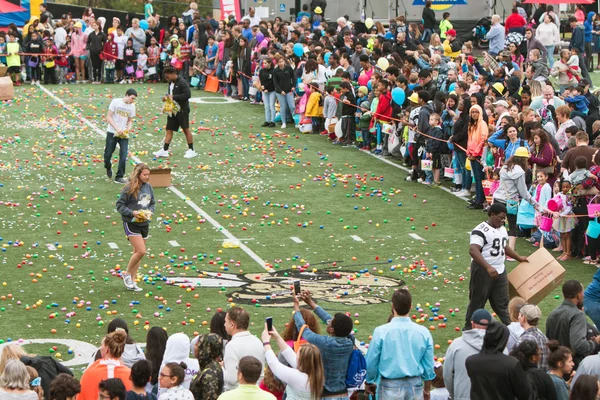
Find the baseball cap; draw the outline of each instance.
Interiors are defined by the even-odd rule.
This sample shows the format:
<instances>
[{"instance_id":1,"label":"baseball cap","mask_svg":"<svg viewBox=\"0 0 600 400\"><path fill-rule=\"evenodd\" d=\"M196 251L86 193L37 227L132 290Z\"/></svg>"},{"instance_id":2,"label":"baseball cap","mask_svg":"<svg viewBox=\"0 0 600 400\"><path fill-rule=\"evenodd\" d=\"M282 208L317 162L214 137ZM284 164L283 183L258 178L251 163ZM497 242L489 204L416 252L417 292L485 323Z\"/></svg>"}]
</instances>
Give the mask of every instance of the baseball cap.
<instances>
[{"instance_id":1,"label":"baseball cap","mask_svg":"<svg viewBox=\"0 0 600 400\"><path fill-rule=\"evenodd\" d=\"M135 89L131 88L127 90L126 95L126 96L130 96L132 95L137 97L138 95L137 91Z\"/></svg>"},{"instance_id":2,"label":"baseball cap","mask_svg":"<svg viewBox=\"0 0 600 400\"><path fill-rule=\"evenodd\" d=\"M456 30L452 29L448 29L450 30L446 31L446 36L450 35L451 36L456 37L457 35L457 34Z\"/></svg>"},{"instance_id":3,"label":"baseball cap","mask_svg":"<svg viewBox=\"0 0 600 400\"><path fill-rule=\"evenodd\" d=\"M495 102L494 101L493 105L500 105L506 108L508 108L509 107L507 102L504 100L499 100Z\"/></svg>"},{"instance_id":4,"label":"baseball cap","mask_svg":"<svg viewBox=\"0 0 600 400\"><path fill-rule=\"evenodd\" d=\"M530 304L526 304L519 311L521 315L523 315L527 321L532 321L541 319L542 315L542 313L540 309L537 305Z\"/></svg>"},{"instance_id":5,"label":"baseball cap","mask_svg":"<svg viewBox=\"0 0 600 400\"><path fill-rule=\"evenodd\" d=\"M493 321L493 318L490 312L484 309L477 309L473 314L471 320L476 324L486 326Z\"/></svg>"}]
</instances>

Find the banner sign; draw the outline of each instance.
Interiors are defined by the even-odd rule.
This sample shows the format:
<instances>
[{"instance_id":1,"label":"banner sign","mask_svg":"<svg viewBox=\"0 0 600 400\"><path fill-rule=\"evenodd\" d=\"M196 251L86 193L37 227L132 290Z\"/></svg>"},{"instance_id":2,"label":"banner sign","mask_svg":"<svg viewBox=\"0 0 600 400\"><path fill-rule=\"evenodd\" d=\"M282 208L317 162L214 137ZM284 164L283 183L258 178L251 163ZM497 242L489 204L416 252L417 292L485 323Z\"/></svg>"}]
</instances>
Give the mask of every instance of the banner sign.
<instances>
[{"instance_id":1,"label":"banner sign","mask_svg":"<svg viewBox=\"0 0 600 400\"><path fill-rule=\"evenodd\" d=\"M447 9L455 5L466 5L468 1L464 0L432 0L432 10L438 11L443 9ZM413 0L413 6L425 6L425 0Z\"/></svg>"},{"instance_id":2,"label":"banner sign","mask_svg":"<svg viewBox=\"0 0 600 400\"><path fill-rule=\"evenodd\" d=\"M234 15L236 21L238 21L242 18L241 13L239 0L220 0L221 10L221 19L224 20L230 15Z\"/></svg>"}]
</instances>

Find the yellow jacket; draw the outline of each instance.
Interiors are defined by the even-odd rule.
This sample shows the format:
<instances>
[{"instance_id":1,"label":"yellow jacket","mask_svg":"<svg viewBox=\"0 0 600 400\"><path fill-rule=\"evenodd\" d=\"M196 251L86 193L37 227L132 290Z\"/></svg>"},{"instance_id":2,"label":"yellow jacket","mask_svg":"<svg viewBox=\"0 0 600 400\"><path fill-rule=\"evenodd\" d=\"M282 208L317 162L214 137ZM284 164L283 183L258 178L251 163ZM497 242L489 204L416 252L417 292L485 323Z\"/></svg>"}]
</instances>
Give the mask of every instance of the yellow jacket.
<instances>
[{"instance_id":1,"label":"yellow jacket","mask_svg":"<svg viewBox=\"0 0 600 400\"><path fill-rule=\"evenodd\" d=\"M24 26L23 31L23 36L26 36L28 33L28 27L31 25L33 25L34 21L38 20L39 22L39 17L35 16L31 16L30 21Z\"/></svg>"},{"instance_id":2,"label":"yellow jacket","mask_svg":"<svg viewBox=\"0 0 600 400\"><path fill-rule=\"evenodd\" d=\"M305 116L310 117L323 117L323 106L319 105L321 97L321 94L317 91L311 93L306 107Z\"/></svg>"},{"instance_id":3,"label":"yellow jacket","mask_svg":"<svg viewBox=\"0 0 600 400\"><path fill-rule=\"evenodd\" d=\"M445 39L443 43L444 55L453 59L457 57L461 52L462 48L462 46L456 51L453 52L448 39Z\"/></svg>"}]
</instances>

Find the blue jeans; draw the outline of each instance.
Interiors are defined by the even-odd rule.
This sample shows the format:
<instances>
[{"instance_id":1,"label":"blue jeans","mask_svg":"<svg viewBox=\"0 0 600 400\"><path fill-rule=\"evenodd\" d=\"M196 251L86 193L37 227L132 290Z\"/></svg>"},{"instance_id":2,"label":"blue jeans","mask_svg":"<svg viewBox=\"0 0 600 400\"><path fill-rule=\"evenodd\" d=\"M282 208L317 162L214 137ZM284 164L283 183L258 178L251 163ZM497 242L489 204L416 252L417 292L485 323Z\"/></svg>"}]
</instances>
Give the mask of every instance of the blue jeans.
<instances>
[{"instance_id":1,"label":"blue jeans","mask_svg":"<svg viewBox=\"0 0 600 400\"><path fill-rule=\"evenodd\" d=\"M551 46L545 46L547 50L547 54L548 64L550 69L553 67L554 63L554 54L555 46L553 45Z\"/></svg>"},{"instance_id":2,"label":"blue jeans","mask_svg":"<svg viewBox=\"0 0 600 400\"><path fill-rule=\"evenodd\" d=\"M224 81L225 79L225 70L224 70L222 62L219 62L216 69L216 74L217 78L221 81ZM221 82L219 84L220 89L223 85L223 83Z\"/></svg>"},{"instance_id":3,"label":"blue jeans","mask_svg":"<svg viewBox=\"0 0 600 400\"><path fill-rule=\"evenodd\" d=\"M289 118L291 120L295 110L294 94L290 92L284 95L280 93L276 93L277 100L279 101L280 105L282 123L286 123L288 119L288 114L287 116L288 109L290 113Z\"/></svg>"},{"instance_id":4,"label":"blue jeans","mask_svg":"<svg viewBox=\"0 0 600 400\"><path fill-rule=\"evenodd\" d=\"M275 92L262 92L265 111L265 122L273 122L275 118L276 112L275 106L276 94Z\"/></svg>"},{"instance_id":5,"label":"blue jeans","mask_svg":"<svg viewBox=\"0 0 600 400\"><path fill-rule=\"evenodd\" d=\"M484 176L483 170L483 166L479 160L471 160L471 168L473 176L475 181L476 193L476 197L475 202L478 204L483 204L485 200L485 196L483 188L482 183Z\"/></svg>"},{"instance_id":6,"label":"blue jeans","mask_svg":"<svg viewBox=\"0 0 600 400\"><path fill-rule=\"evenodd\" d=\"M588 298L584 297L584 307L585 313L594 323L595 327L600 327L600 302L595 301Z\"/></svg>"},{"instance_id":7,"label":"blue jeans","mask_svg":"<svg viewBox=\"0 0 600 400\"><path fill-rule=\"evenodd\" d=\"M423 383L420 377L410 377L398 379L390 380L382 378L377 390L377 400L419 400L423 399Z\"/></svg>"},{"instance_id":8,"label":"blue jeans","mask_svg":"<svg viewBox=\"0 0 600 400\"><path fill-rule=\"evenodd\" d=\"M461 170L462 181L461 186L462 190L470 190L471 184L471 177L470 173L466 168L466 161L467 157L465 152L459 149L455 148L455 153L458 165L460 166Z\"/></svg>"},{"instance_id":9,"label":"blue jeans","mask_svg":"<svg viewBox=\"0 0 600 400\"><path fill-rule=\"evenodd\" d=\"M124 177L126 168L127 157L128 153L128 139L115 138L113 133L107 132L106 136L106 140L104 156L104 166L106 170L111 169L111 159L118 143L119 145L119 158L117 174L116 173L115 179L118 179Z\"/></svg>"},{"instance_id":10,"label":"blue jeans","mask_svg":"<svg viewBox=\"0 0 600 400\"><path fill-rule=\"evenodd\" d=\"M249 79L245 76L243 74L241 78L242 82L243 90L243 94L240 94L241 97L248 98L249 96Z\"/></svg>"},{"instance_id":11,"label":"blue jeans","mask_svg":"<svg viewBox=\"0 0 600 400\"><path fill-rule=\"evenodd\" d=\"M433 33L433 29L425 28L427 29L424 29L421 39L421 42L424 43L429 41Z\"/></svg>"}]
</instances>

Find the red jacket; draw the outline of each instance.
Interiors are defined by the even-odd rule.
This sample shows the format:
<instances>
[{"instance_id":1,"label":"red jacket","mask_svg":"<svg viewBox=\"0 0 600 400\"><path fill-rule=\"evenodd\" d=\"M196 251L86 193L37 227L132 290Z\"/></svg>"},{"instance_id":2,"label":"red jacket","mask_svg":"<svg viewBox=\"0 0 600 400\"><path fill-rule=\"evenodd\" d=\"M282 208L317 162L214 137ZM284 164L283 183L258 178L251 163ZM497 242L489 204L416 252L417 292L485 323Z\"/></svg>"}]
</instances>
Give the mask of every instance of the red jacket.
<instances>
[{"instance_id":1,"label":"red jacket","mask_svg":"<svg viewBox=\"0 0 600 400\"><path fill-rule=\"evenodd\" d=\"M379 100L376 111L375 118L384 122L389 122L392 116L392 103L391 92L387 91L386 93L379 96Z\"/></svg>"},{"instance_id":2,"label":"red jacket","mask_svg":"<svg viewBox=\"0 0 600 400\"><path fill-rule=\"evenodd\" d=\"M525 27L527 23L525 19L519 14L518 13L514 13L507 17L507 18L505 22L505 30L507 33L513 28L523 28Z\"/></svg>"},{"instance_id":3,"label":"red jacket","mask_svg":"<svg viewBox=\"0 0 600 400\"><path fill-rule=\"evenodd\" d=\"M118 48L117 44L112 41L108 41L104 43L103 51L101 55L103 60L111 61L115 61L118 57Z\"/></svg>"}]
</instances>

